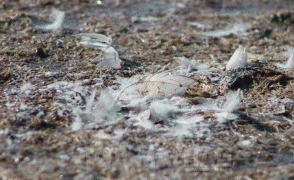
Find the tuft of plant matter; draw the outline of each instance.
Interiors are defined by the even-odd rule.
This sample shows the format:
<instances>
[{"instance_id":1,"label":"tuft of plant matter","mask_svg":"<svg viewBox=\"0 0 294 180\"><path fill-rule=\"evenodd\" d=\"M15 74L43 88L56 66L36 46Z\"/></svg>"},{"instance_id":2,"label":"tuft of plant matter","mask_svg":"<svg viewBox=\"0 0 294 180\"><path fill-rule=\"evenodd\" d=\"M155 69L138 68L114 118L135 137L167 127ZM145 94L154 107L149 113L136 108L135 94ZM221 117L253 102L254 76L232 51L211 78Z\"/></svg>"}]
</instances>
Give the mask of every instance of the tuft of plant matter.
<instances>
[{"instance_id":1,"label":"tuft of plant matter","mask_svg":"<svg viewBox=\"0 0 294 180\"><path fill-rule=\"evenodd\" d=\"M241 45L239 47L234 53L230 59L226 66L226 70L229 70L241 68L245 68L248 64L248 60L247 53L245 51L245 47Z\"/></svg>"}]
</instances>

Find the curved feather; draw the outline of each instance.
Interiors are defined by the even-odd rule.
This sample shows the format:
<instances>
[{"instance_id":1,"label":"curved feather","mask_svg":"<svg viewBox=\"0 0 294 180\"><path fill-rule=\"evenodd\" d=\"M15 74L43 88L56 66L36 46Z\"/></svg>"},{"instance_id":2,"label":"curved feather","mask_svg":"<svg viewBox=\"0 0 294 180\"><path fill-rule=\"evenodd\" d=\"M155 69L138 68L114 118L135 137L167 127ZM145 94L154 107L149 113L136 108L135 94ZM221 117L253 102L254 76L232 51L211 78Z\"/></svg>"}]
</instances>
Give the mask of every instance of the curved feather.
<instances>
[{"instance_id":1,"label":"curved feather","mask_svg":"<svg viewBox=\"0 0 294 180\"><path fill-rule=\"evenodd\" d=\"M239 47L234 53L230 59L226 66L226 70L238 69L239 68L244 68L248 65L248 61L247 54L245 51L245 49L241 44Z\"/></svg>"},{"instance_id":2,"label":"curved feather","mask_svg":"<svg viewBox=\"0 0 294 180\"><path fill-rule=\"evenodd\" d=\"M102 34L92 33L81 33L74 36L81 37L82 41L81 44L82 44L91 48L98 49L104 51L111 46L112 42L112 38L106 36Z\"/></svg>"},{"instance_id":3,"label":"curved feather","mask_svg":"<svg viewBox=\"0 0 294 180\"><path fill-rule=\"evenodd\" d=\"M184 76L180 75L164 73L161 73L153 75L149 75L140 79L136 82L129 85L122 89L118 97L118 99L119 99L122 93L127 89L133 86L136 86L137 91L143 94L148 93L152 95L172 96L173 95L181 95L185 93L186 89L190 87L195 81L194 79Z\"/></svg>"},{"instance_id":4,"label":"curved feather","mask_svg":"<svg viewBox=\"0 0 294 180\"><path fill-rule=\"evenodd\" d=\"M51 24L41 25L37 25L35 26L38 30L39 29L46 31L54 31L62 28L63 23L65 18L65 13L66 12L55 9L53 9L51 15L51 19L53 19L53 22Z\"/></svg>"}]
</instances>

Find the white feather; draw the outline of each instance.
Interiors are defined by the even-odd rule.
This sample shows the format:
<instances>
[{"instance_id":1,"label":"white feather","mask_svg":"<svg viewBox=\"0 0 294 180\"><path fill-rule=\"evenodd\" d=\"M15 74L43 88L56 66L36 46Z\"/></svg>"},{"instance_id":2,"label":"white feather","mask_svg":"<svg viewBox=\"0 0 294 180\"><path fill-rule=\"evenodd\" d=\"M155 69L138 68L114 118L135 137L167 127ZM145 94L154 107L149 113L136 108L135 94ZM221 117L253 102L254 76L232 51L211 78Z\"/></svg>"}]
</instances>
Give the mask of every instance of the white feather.
<instances>
[{"instance_id":1,"label":"white feather","mask_svg":"<svg viewBox=\"0 0 294 180\"><path fill-rule=\"evenodd\" d=\"M294 50L292 49L293 50L289 50L290 56L285 66L287 66L285 67L289 70L294 68Z\"/></svg>"},{"instance_id":2,"label":"white feather","mask_svg":"<svg viewBox=\"0 0 294 180\"><path fill-rule=\"evenodd\" d=\"M119 57L118 52L112 47L107 48L104 52L104 55L102 59L102 62L98 64L99 67L112 68L116 69L120 69L121 67L121 59Z\"/></svg>"},{"instance_id":3,"label":"white feather","mask_svg":"<svg viewBox=\"0 0 294 180\"><path fill-rule=\"evenodd\" d=\"M110 37L108 37L102 34L90 33L81 33L74 36L81 37L82 39L81 45L82 44L91 48L98 49L104 51L111 46L112 42L112 38Z\"/></svg>"},{"instance_id":4,"label":"white feather","mask_svg":"<svg viewBox=\"0 0 294 180\"><path fill-rule=\"evenodd\" d=\"M101 34L91 33L81 33L74 36L81 37L82 39L81 44L82 44L91 48L98 49L104 52L104 54L102 58L102 62L98 64L98 67L110 68L119 69L121 68L121 60L117 51L112 47L111 46L112 42L112 38Z\"/></svg>"},{"instance_id":5,"label":"white feather","mask_svg":"<svg viewBox=\"0 0 294 180\"><path fill-rule=\"evenodd\" d=\"M168 136L178 137L183 138L191 138L204 139L208 142L211 137L211 132L209 128L209 123L206 121L205 121L203 116L195 115L196 116L188 117L184 117L180 118L175 121L175 126L171 128L171 129L168 134Z\"/></svg>"},{"instance_id":6,"label":"white feather","mask_svg":"<svg viewBox=\"0 0 294 180\"><path fill-rule=\"evenodd\" d=\"M56 10L58 9L53 9L51 16L51 17L53 20L54 21L50 24L44 25L38 25L34 26L38 29L40 29L46 31L55 31L61 29L62 29L62 27L64 20L65 16L65 12L64 11Z\"/></svg>"},{"instance_id":7,"label":"white feather","mask_svg":"<svg viewBox=\"0 0 294 180\"><path fill-rule=\"evenodd\" d=\"M121 108L122 107L118 106L116 101L115 100L108 91L109 90L102 90L98 101L93 111L92 115L96 118L96 121L101 121L101 119L108 120L112 121L117 119L119 116L118 112Z\"/></svg>"},{"instance_id":8,"label":"white feather","mask_svg":"<svg viewBox=\"0 0 294 180\"><path fill-rule=\"evenodd\" d=\"M158 73L160 74L150 75L146 76L145 78L141 80L141 83L136 84L136 87L140 93L148 93L154 95L172 96L173 95L182 95L184 94L186 89L196 81L186 76L164 73Z\"/></svg>"},{"instance_id":9,"label":"white feather","mask_svg":"<svg viewBox=\"0 0 294 180\"><path fill-rule=\"evenodd\" d=\"M183 57L179 57L176 59L178 59L177 61L178 63L186 68L190 68L189 67L193 69L196 69L199 65L200 67L200 63L194 60L192 60L192 61L187 58Z\"/></svg>"},{"instance_id":10,"label":"white feather","mask_svg":"<svg viewBox=\"0 0 294 180\"><path fill-rule=\"evenodd\" d=\"M192 71L197 69L199 71L204 74L208 74L210 73L209 70L208 66L204 64L202 64L195 60L194 59L192 60L189 59L184 57L178 57L176 58L178 63L183 67L189 71L187 72L192 72Z\"/></svg>"},{"instance_id":11,"label":"white feather","mask_svg":"<svg viewBox=\"0 0 294 180\"><path fill-rule=\"evenodd\" d=\"M233 112L237 110L240 106L241 100L241 93L242 93L239 88L237 91L230 91L227 95L227 99L224 105L223 106L223 110L225 110L227 112Z\"/></svg>"},{"instance_id":12,"label":"white feather","mask_svg":"<svg viewBox=\"0 0 294 180\"><path fill-rule=\"evenodd\" d=\"M230 59L226 66L226 70L229 70L241 68L245 68L248 64L248 59L246 51L245 53L245 49L241 44L239 47L234 53Z\"/></svg>"},{"instance_id":13,"label":"white feather","mask_svg":"<svg viewBox=\"0 0 294 180\"><path fill-rule=\"evenodd\" d=\"M78 131L82 129L84 124L82 122L81 118L78 116L75 117L75 122L74 120L71 126L73 131Z\"/></svg>"},{"instance_id":14,"label":"white feather","mask_svg":"<svg viewBox=\"0 0 294 180\"><path fill-rule=\"evenodd\" d=\"M153 119L158 121L159 120L168 120L172 118L175 118L176 113L182 112L182 110L176 106L174 105L169 104L166 100L159 100L157 101L153 101L150 106L151 114Z\"/></svg>"},{"instance_id":15,"label":"white feather","mask_svg":"<svg viewBox=\"0 0 294 180\"><path fill-rule=\"evenodd\" d=\"M242 140L237 143L237 147L238 146L243 149L248 149L252 147L253 145L253 143L251 139L246 139L248 140Z\"/></svg>"},{"instance_id":16,"label":"white feather","mask_svg":"<svg viewBox=\"0 0 294 180\"><path fill-rule=\"evenodd\" d=\"M225 29L224 30L220 30L204 33L204 35L214 37L220 37L227 36L231 34L233 34L239 36L245 33L246 33L247 29L251 28L250 27L250 25L248 25L248 24L241 21L239 22L238 22L234 24L229 26Z\"/></svg>"},{"instance_id":17,"label":"white feather","mask_svg":"<svg viewBox=\"0 0 294 180\"><path fill-rule=\"evenodd\" d=\"M237 91L231 91L227 94L227 98L225 102L219 110L221 112L218 112L214 115L217 117L217 121L221 123L227 122L229 120L234 120L238 118L238 115L235 113L234 113L240 106L242 98L241 99L242 90L241 92L239 88Z\"/></svg>"},{"instance_id":18,"label":"white feather","mask_svg":"<svg viewBox=\"0 0 294 180\"><path fill-rule=\"evenodd\" d=\"M154 126L154 124L149 120L151 115L151 111L150 110L146 110L140 113L139 114L136 119L137 119L137 122L133 124L139 126L140 126L146 129L152 129Z\"/></svg>"}]
</instances>

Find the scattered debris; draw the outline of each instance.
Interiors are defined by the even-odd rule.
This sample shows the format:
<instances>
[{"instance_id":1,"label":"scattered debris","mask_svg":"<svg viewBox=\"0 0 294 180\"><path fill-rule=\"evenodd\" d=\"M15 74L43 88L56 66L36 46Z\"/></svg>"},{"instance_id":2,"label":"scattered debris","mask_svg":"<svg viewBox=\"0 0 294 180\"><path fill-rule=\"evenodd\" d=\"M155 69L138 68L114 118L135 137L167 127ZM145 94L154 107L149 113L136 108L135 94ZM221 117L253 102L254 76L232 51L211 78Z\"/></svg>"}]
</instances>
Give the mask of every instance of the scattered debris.
<instances>
[{"instance_id":1,"label":"scattered debris","mask_svg":"<svg viewBox=\"0 0 294 180\"><path fill-rule=\"evenodd\" d=\"M1 148L0 176L12 179L135 179L139 177L143 179L153 179L157 177L181 179L193 179L201 177L205 179L226 179L239 178L266 179L293 178L293 138L294 132L292 126L294 107L292 64L288 57L282 55L293 39L292 12L279 14L274 3L258 1L261 9L254 14L239 15L234 17L220 14L221 10L228 8L239 11L240 2L194 1L190 0L177 3L150 1L143 3L132 0L119 0L120 6L115 8L113 1L41 1L34 4L21 0L2 4L0 8L3 12L0 17L1 29L0 89L3 96L0 96L1 116L0 143ZM88 33L80 34L81 44L94 49L86 49L81 46L76 46L76 41L65 29L68 23L66 19L59 27L45 32L57 29L57 33L39 33L34 26L35 12L50 13L52 7L67 9L65 18L75 25L75 34L83 32L96 32L101 34ZM247 45L249 66L238 68L234 63L225 71L224 63L239 44ZM251 28L237 27L233 25L236 18L250 24ZM273 64L288 61L282 64L288 68L279 69ZM112 46L110 35L122 48ZM283 8L292 4L285 1L277 8ZM92 61L97 55L97 48L103 58ZM247 7L256 6L252 1ZM242 7L240 12L249 9ZM277 14L271 20L271 14ZM118 55L131 59L126 60Z\"/></svg>"}]
</instances>

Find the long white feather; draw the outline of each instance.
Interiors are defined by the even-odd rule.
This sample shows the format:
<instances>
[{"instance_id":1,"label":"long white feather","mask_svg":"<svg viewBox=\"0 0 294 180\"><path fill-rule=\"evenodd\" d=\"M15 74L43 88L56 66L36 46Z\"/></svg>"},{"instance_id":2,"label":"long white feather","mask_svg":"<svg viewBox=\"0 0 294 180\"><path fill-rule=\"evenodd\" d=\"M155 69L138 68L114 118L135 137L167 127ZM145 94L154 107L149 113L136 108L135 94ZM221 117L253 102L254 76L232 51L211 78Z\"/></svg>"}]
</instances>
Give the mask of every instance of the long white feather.
<instances>
[{"instance_id":1,"label":"long white feather","mask_svg":"<svg viewBox=\"0 0 294 180\"><path fill-rule=\"evenodd\" d=\"M167 96L178 95L182 95L184 94L186 89L196 81L186 76L185 76L174 74L164 73L160 73L158 74L153 74L149 75L142 79L137 83L135 85L139 92L143 93L147 93L151 95L160 95Z\"/></svg>"},{"instance_id":2,"label":"long white feather","mask_svg":"<svg viewBox=\"0 0 294 180\"><path fill-rule=\"evenodd\" d=\"M53 9L52 12L51 17L53 20L54 21L50 24L44 25L37 25L35 26L38 30L39 29L46 31L55 31L63 28L62 27L62 26L64 22L65 16L65 11L61 11L56 9Z\"/></svg>"},{"instance_id":3,"label":"long white feather","mask_svg":"<svg viewBox=\"0 0 294 180\"><path fill-rule=\"evenodd\" d=\"M88 47L101 50L104 51L111 46L112 42L112 38L110 37L108 37L102 34L92 33L81 33L74 36L81 37L82 41L80 43Z\"/></svg>"},{"instance_id":4,"label":"long white feather","mask_svg":"<svg viewBox=\"0 0 294 180\"><path fill-rule=\"evenodd\" d=\"M234 23L236 24L231 25L226 28L222 30L218 30L205 33L202 34L204 35L214 37L220 37L227 36L231 34L233 34L239 36L247 33L245 32L250 28L250 24L249 26L248 24L241 21L239 22Z\"/></svg>"}]
</instances>

